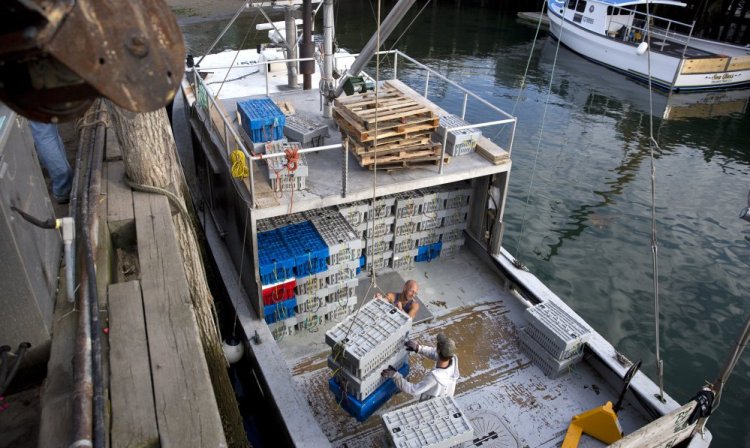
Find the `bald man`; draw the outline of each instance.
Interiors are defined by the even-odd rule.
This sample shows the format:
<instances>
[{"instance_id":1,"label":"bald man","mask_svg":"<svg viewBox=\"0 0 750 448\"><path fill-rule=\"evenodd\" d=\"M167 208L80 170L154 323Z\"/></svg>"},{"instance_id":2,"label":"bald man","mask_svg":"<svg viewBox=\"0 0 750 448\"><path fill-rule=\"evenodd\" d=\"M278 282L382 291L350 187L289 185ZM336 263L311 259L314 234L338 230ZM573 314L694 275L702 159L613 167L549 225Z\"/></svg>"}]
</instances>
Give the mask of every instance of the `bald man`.
<instances>
[{"instance_id":1,"label":"bald man","mask_svg":"<svg viewBox=\"0 0 750 448\"><path fill-rule=\"evenodd\" d=\"M416 300L416 296L419 288L416 281L410 279L405 283L401 293L393 292L388 292L384 298L410 316L413 321L418 312L420 305ZM374 297L383 297L380 293L376 293Z\"/></svg>"}]
</instances>

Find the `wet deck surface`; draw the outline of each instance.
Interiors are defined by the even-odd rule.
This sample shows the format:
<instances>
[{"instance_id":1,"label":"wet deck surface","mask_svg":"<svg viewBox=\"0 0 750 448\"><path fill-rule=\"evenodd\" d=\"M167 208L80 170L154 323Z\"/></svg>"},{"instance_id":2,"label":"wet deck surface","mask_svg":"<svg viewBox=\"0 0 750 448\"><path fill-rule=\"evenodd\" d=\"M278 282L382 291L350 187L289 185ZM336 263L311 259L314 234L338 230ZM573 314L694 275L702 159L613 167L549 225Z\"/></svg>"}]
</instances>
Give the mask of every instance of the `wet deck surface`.
<instances>
[{"instance_id":1,"label":"wet deck surface","mask_svg":"<svg viewBox=\"0 0 750 448\"><path fill-rule=\"evenodd\" d=\"M418 263L414 269L398 273L403 278L414 278L420 282L420 298L435 316L433 320L415 324L411 337L425 344L434 344L436 334L442 331L456 340L461 375L456 392L456 400L467 414L475 428L475 438L486 439L481 446L516 447L551 447L560 445L571 416L616 399L617 393L585 363L577 364L571 372L557 380L550 380L519 350L518 333L524 323L522 303L505 290L497 275L464 247L455 259L437 259L430 263ZM389 411L415 402L415 398L397 394L365 422L359 423L341 408L329 390L327 382L331 375L326 363L330 350L323 341L326 330L336 323L329 323L312 334L306 331L284 338L279 344L291 369L300 393L305 394L321 427L334 446L384 446L385 442L380 415ZM412 354L410 380L417 381L432 367L431 362ZM626 434L643 423L630 407L626 406L620 413L620 421ZM580 446L604 446L585 437Z\"/></svg>"}]
</instances>

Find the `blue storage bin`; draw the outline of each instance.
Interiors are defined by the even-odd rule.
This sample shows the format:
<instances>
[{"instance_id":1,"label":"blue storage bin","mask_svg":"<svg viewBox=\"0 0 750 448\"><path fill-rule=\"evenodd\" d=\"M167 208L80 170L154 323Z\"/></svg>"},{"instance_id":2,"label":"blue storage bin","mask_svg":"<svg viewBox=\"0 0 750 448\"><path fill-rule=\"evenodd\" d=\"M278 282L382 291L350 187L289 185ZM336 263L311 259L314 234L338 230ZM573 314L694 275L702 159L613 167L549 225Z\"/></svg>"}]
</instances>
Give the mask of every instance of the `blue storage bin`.
<instances>
[{"instance_id":1,"label":"blue storage bin","mask_svg":"<svg viewBox=\"0 0 750 448\"><path fill-rule=\"evenodd\" d=\"M274 284L288 279L294 277L294 269L295 261L284 242L281 233L276 230L262 232L257 234L258 246L259 270L261 278L261 283L264 285Z\"/></svg>"},{"instance_id":2,"label":"blue storage bin","mask_svg":"<svg viewBox=\"0 0 750 448\"><path fill-rule=\"evenodd\" d=\"M294 272L297 277L302 277L311 275L328 270L327 260L329 255L329 250L327 245L314 227L311 222L306 221L299 223L290 225L277 229L281 232L282 238L294 260Z\"/></svg>"},{"instance_id":3,"label":"blue storage bin","mask_svg":"<svg viewBox=\"0 0 750 448\"><path fill-rule=\"evenodd\" d=\"M263 307L265 321L269 324L295 316L296 297L288 300L271 305L267 305Z\"/></svg>"},{"instance_id":4,"label":"blue storage bin","mask_svg":"<svg viewBox=\"0 0 750 448\"><path fill-rule=\"evenodd\" d=\"M418 253L415 259L416 262L428 262L434 259L439 257L442 247L442 242L440 241L435 243L418 247Z\"/></svg>"},{"instance_id":5,"label":"blue storage bin","mask_svg":"<svg viewBox=\"0 0 750 448\"><path fill-rule=\"evenodd\" d=\"M392 397L395 393L399 391L393 380L389 379L376 389L372 394L360 401L350 394L348 394L339 386L334 377L329 379L329 388L334 395L337 402L351 415L359 422L365 421L380 407ZM397 370L406 378L410 370L408 362L405 362L402 367Z\"/></svg>"},{"instance_id":6,"label":"blue storage bin","mask_svg":"<svg viewBox=\"0 0 750 448\"><path fill-rule=\"evenodd\" d=\"M261 99L251 99L237 102L237 110L240 115L243 128L254 143L264 142L283 139L283 129L286 122L285 115L277 105L269 98L263 98Z\"/></svg>"}]
</instances>

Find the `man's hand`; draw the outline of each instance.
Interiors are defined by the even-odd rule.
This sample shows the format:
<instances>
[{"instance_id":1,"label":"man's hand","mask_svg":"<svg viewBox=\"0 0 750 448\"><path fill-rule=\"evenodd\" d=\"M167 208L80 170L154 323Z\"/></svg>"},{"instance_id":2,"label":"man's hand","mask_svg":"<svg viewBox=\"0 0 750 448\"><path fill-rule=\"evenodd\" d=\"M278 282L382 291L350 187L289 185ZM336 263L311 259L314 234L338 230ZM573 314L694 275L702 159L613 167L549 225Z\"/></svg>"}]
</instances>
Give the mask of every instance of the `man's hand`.
<instances>
[{"instance_id":1,"label":"man's hand","mask_svg":"<svg viewBox=\"0 0 750 448\"><path fill-rule=\"evenodd\" d=\"M380 292L376 292L373 297L375 299L383 299L384 297Z\"/></svg>"},{"instance_id":2,"label":"man's hand","mask_svg":"<svg viewBox=\"0 0 750 448\"><path fill-rule=\"evenodd\" d=\"M411 340L407 340L405 343L406 351L411 352L418 352L419 348L419 344L415 341Z\"/></svg>"},{"instance_id":3,"label":"man's hand","mask_svg":"<svg viewBox=\"0 0 750 448\"><path fill-rule=\"evenodd\" d=\"M388 367L388 368L382 371L381 372L381 377L388 378L393 378L396 373L396 369L391 366Z\"/></svg>"}]
</instances>

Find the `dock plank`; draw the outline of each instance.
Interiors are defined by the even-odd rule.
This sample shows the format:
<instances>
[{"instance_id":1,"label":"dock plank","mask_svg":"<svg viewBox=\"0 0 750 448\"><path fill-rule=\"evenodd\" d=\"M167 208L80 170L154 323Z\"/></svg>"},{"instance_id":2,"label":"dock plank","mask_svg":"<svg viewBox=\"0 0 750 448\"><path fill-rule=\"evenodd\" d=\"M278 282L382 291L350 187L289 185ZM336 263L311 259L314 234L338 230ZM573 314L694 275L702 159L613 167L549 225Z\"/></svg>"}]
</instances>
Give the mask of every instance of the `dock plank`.
<instances>
[{"instance_id":1,"label":"dock plank","mask_svg":"<svg viewBox=\"0 0 750 448\"><path fill-rule=\"evenodd\" d=\"M147 340L140 284L137 280L123 283L111 284L108 289L109 305L109 360L111 368L111 413L112 417L111 444L112 448L139 446L150 446L158 444L159 436L157 428Z\"/></svg>"},{"instance_id":2,"label":"dock plank","mask_svg":"<svg viewBox=\"0 0 750 448\"><path fill-rule=\"evenodd\" d=\"M141 282L152 372L155 402L161 446L227 446L199 335L180 254L174 232L169 204L164 196L134 192L137 240L141 269Z\"/></svg>"}]
</instances>

